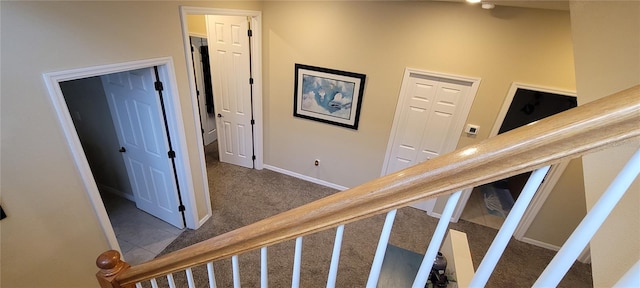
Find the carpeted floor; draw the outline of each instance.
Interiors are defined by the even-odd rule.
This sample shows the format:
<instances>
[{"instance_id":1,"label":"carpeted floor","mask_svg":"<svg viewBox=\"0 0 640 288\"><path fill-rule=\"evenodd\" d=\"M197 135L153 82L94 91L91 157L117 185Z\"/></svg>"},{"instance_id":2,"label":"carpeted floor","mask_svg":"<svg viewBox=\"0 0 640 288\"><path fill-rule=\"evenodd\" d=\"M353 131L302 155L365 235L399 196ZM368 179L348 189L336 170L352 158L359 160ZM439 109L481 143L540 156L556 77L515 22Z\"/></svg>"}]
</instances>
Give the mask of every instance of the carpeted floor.
<instances>
[{"instance_id":1,"label":"carpeted floor","mask_svg":"<svg viewBox=\"0 0 640 288\"><path fill-rule=\"evenodd\" d=\"M165 254L304 204L337 192L333 189L267 170L253 170L218 162L217 142L206 147L207 166L213 212L212 218L199 229L185 231L159 255ZM364 287L385 216L379 215L368 219L346 225L344 235L336 287ZM556 252L517 241L512 239L488 283L487 287L530 287ZM301 287L325 287L335 234L335 229L303 237ZM408 207L398 210L389 244L423 254L438 221L416 209ZM268 247L269 286L274 287L291 287L291 278L294 249L294 240ZM461 220L459 223L451 223L450 228L467 233L473 261L476 269L496 234L497 230ZM241 281L242 287L260 287L260 259L259 250L239 255ZM560 287L592 287L591 266L576 262L561 282ZM231 259L227 259L214 263L218 287L232 287ZM208 287L206 267L197 267L193 269L196 287ZM185 273L176 273L175 277L178 287L186 287Z\"/></svg>"}]
</instances>

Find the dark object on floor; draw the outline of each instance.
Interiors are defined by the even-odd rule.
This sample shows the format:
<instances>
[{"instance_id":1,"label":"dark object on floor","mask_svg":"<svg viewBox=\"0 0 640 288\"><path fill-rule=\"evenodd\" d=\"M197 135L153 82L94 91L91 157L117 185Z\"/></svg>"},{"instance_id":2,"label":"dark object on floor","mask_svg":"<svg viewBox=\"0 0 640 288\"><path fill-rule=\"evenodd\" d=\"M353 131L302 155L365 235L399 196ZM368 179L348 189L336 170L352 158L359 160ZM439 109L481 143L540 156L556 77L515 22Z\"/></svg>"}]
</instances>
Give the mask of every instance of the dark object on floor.
<instances>
[{"instance_id":1,"label":"dark object on floor","mask_svg":"<svg viewBox=\"0 0 640 288\"><path fill-rule=\"evenodd\" d=\"M443 256L441 252L438 252L433 264L431 271L430 270L429 280L432 285L431 287L436 287L440 288L447 287L448 283L448 279L445 273L446 268L447 264L447 259Z\"/></svg>"},{"instance_id":2,"label":"dark object on floor","mask_svg":"<svg viewBox=\"0 0 640 288\"><path fill-rule=\"evenodd\" d=\"M447 286L449 282L447 276L445 275L443 270L440 270L432 269L429 276L429 280L432 284L431 288L432 287L442 288L447 287Z\"/></svg>"}]
</instances>

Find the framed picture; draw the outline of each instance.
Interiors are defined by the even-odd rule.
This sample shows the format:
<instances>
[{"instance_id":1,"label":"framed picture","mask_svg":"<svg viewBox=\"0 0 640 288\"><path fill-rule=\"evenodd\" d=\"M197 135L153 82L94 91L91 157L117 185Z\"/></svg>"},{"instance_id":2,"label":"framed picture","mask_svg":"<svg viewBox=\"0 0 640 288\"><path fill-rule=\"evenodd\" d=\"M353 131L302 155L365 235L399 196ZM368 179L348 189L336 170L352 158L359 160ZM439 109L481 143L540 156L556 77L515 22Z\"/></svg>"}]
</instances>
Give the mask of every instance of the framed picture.
<instances>
[{"instance_id":1,"label":"framed picture","mask_svg":"<svg viewBox=\"0 0 640 288\"><path fill-rule=\"evenodd\" d=\"M365 82L365 75L361 74L330 69L299 64L295 64L294 112L294 116L313 120L349 128L358 130L357 129Z\"/></svg>"}]
</instances>

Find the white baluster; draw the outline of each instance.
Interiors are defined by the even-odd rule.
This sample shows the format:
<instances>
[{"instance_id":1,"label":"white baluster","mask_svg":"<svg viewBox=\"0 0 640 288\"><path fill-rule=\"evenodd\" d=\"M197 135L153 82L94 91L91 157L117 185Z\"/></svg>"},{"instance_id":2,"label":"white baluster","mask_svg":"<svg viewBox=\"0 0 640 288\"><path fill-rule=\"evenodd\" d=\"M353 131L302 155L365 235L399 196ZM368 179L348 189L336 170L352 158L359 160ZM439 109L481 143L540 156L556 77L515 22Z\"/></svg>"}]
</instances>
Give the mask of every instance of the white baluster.
<instances>
[{"instance_id":1,"label":"white baluster","mask_svg":"<svg viewBox=\"0 0 640 288\"><path fill-rule=\"evenodd\" d=\"M194 281L193 274L191 268L187 268L185 271L187 278L188 287L190 288L194 288L196 287Z\"/></svg>"},{"instance_id":2,"label":"white baluster","mask_svg":"<svg viewBox=\"0 0 640 288\"><path fill-rule=\"evenodd\" d=\"M344 225L337 226L332 256L328 277L326 288L334 288L335 286L337 275L339 261L341 249L342 239L343 237Z\"/></svg>"},{"instance_id":3,"label":"white baluster","mask_svg":"<svg viewBox=\"0 0 640 288\"><path fill-rule=\"evenodd\" d=\"M489 249L485 255L473 278L470 283L470 287L484 287L505 249L517 226L525 211L539 187L548 171L551 166L546 166L536 170L532 173L522 191L497 234Z\"/></svg>"},{"instance_id":4,"label":"white baluster","mask_svg":"<svg viewBox=\"0 0 640 288\"><path fill-rule=\"evenodd\" d=\"M209 287L212 288L216 288L216 283L214 271L213 262L209 262L207 263L207 267L209 282Z\"/></svg>"},{"instance_id":5,"label":"white baluster","mask_svg":"<svg viewBox=\"0 0 640 288\"><path fill-rule=\"evenodd\" d=\"M173 276L171 273L167 275L167 280L170 288L176 288Z\"/></svg>"},{"instance_id":6,"label":"white baluster","mask_svg":"<svg viewBox=\"0 0 640 288\"><path fill-rule=\"evenodd\" d=\"M582 251L593 237L599 228L631 185L640 172L640 148L629 160L610 185L590 210L570 236L534 284L534 287L549 287L557 285Z\"/></svg>"},{"instance_id":7,"label":"white baluster","mask_svg":"<svg viewBox=\"0 0 640 288\"><path fill-rule=\"evenodd\" d=\"M263 288L267 288L268 286L268 276L267 255L267 247L262 247L261 250L261 287Z\"/></svg>"},{"instance_id":8,"label":"white baluster","mask_svg":"<svg viewBox=\"0 0 640 288\"><path fill-rule=\"evenodd\" d=\"M150 281L152 288L158 288L158 286L157 282L155 278L151 279Z\"/></svg>"},{"instance_id":9,"label":"white baluster","mask_svg":"<svg viewBox=\"0 0 640 288\"><path fill-rule=\"evenodd\" d=\"M301 259L302 251L302 237L297 237L296 240L295 246L294 263L292 279L292 286L293 288L297 288L299 287L300 279Z\"/></svg>"},{"instance_id":10,"label":"white baluster","mask_svg":"<svg viewBox=\"0 0 640 288\"><path fill-rule=\"evenodd\" d=\"M439 249L446 233L446 230L448 226L459 199L462 192L461 190L450 195L430 242L420 267L414 280L412 287L415 288L422 288L426 285L430 272Z\"/></svg>"},{"instance_id":11,"label":"white baluster","mask_svg":"<svg viewBox=\"0 0 640 288\"><path fill-rule=\"evenodd\" d=\"M366 287L369 288L375 288L377 284L380 274L389 238L397 210L393 210L388 212L386 217L376 251L370 272Z\"/></svg>"},{"instance_id":12,"label":"white baluster","mask_svg":"<svg viewBox=\"0 0 640 288\"><path fill-rule=\"evenodd\" d=\"M240 280L240 276L238 259L238 255L234 255L233 257L232 255L232 264L233 278L233 282L234 288L239 288L241 287Z\"/></svg>"},{"instance_id":13,"label":"white baluster","mask_svg":"<svg viewBox=\"0 0 640 288\"><path fill-rule=\"evenodd\" d=\"M142 284L140 282L136 282L138 283L135 283L136 288L143 288Z\"/></svg>"}]
</instances>

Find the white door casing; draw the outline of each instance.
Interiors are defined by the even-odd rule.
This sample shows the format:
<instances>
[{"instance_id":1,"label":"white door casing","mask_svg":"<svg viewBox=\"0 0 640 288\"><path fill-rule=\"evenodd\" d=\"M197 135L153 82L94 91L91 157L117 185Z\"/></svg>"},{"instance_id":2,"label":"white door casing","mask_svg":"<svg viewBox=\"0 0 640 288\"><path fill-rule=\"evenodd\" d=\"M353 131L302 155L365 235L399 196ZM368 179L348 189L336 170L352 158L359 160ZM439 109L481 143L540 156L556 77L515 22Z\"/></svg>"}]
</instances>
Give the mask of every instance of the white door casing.
<instances>
[{"instance_id":1,"label":"white door casing","mask_svg":"<svg viewBox=\"0 0 640 288\"><path fill-rule=\"evenodd\" d=\"M231 16L207 15L207 26L214 95L215 111L218 118L217 128L219 141L220 161L253 169L253 139L251 123L252 116L250 74L250 50L248 32L248 19L244 16Z\"/></svg>"},{"instance_id":2,"label":"white door casing","mask_svg":"<svg viewBox=\"0 0 640 288\"><path fill-rule=\"evenodd\" d=\"M479 84L480 79L462 77L406 68L396 110L391 134L383 167L382 175L386 175L409 167L451 151L455 149ZM435 204L435 199L413 204L413 207L430 212Z\"/></svg>"},{"instance_id":3,"label":"white door casing","mask_svg":"<svg viewBox=\"0 0 640 288\"><path fill-rule=\"evenodd\" d=\"M263 150L262 93L262 27L262 13L259 11L215 8L207 7L200 7L180 6L181 27L183 35L183 44L186 62L188 71L192 71L194 66L191 57L189 37L190 31L187 19L189 15L202 15L206 18L204 15L228 15L241 16L250 18L253 33L252 37L251 50L252 55L250 60L252 69L252 76L254 81L253 88L253 111L255 123L253 133L253 139L254 151L256 158L254 162L255 168L259 170L264 168L263 157ZM199 173L204 181L197 184L204 192L205 203L211 203L207 175L204 147L201 146L203 142L198 112L198 103L196 91L194 75L191 73L187 73L191 95L191 107L196 125L194 125L198 148L199 167L200 165ZM206 215L200 219L196 224L196 228L204 224L212 215L211 205L207 205L206 210ZM206 35L194 35L200 37L209 37ZM189 218L187 216L187 224L190 225ZM197 217L197 214L193 214L192 217ZM185 131L179 130L180 134Z\"/></svg>"},{"instance_id":4,"label":"white door casing","mask_svg":"<svg viewBox=\"0 0 640 288\"><path fill-rule=\"evenodd\" d=\"M523 240L525 234L533 220L542 206L544 202L563 173L569 162L570 161L566 160L557 164L552 165L543 182L536 192L514 232L514 237L518 240ZM576 92L558 89L513 82L507 94L491 131L488 137L493 137L497 135L503 123L505 117L516 93L519 88L536 91L545 92L569 96L576 97ZM464 189L459 201L452 215L451 222L457 222L462 214L474 187Z\"/></svg>"},{"instance_id":5,"label":"white door casing","mask_svg":"<svg viewBox=\"0 0 640 288\"><path fill-rule=\"evenodd\" d=\"M524 242L525 234L547 198L564 172L570 160L566 160L552 165L545 178L535 194L517 226L513 237ZM497 136L502 125L516 93L519 88L535 91L538 91L562 95L576 97L575 91L570 91L553 88L532 85L514 82L511 86L503 103L500 111L489 135L489 137ZM464 190L452 216L452 222L457 222L462 214L472 191L473 187ZM530 244L538 245L536 242Z\"/></svg>"},{"instance_id":6,"label":"white door casing","mask_svg":"<svg viewBox=\"0 0 640 288\"><path fill-rule=\"evenodd\" d=\"M196 84L197 82L197 88L199 92L198 98L200 119L203 131L203 135L204 145L207 145L217 140L216 120L215 113L208 113L206 105L206 99L204 84L204 78L202 62L202 57L200 51L201 43L194 43L192 47L194 49L193 56Z\"/></svg>"},{"instance_id":7,"label":"white door casing","mask_svg":"<svg viewBox=\"0 0 640 288\"><path fill-rule=\"evenodd\" d=\"M133 191L136 204L138 208L179 228L184 227L181 213L178 208L179 204L176 182L172 165L168 155L169 147L158 93L154 87L155 78L151 67L101 76L102 81L120 145L122 154Z\"/></svg>"},{"instance_id":8,"label":"white door casing","mask_svg":"<svg viewBox=\"0 0 640 288\"><path fill-rule=\"evenodd\" d=\"M185 134L180 105L177 99L178 91L176 87L176 79L172 57L167 57L149 59L81 68L47 73L43 74L44 81L48 91L51 102L68 144L72 156L84 188L96 214L98 222L103 231L110 248L116 250L120 250L119 245L96 183L85 155L60 86L61 82L68 81L155 66L159 67L160 77L165 85L165 93L164 101L169 121L169 129L172 136L172 141L174 149L178 155L176 163L179 185L187 192L183 194L186 211L185 216L188 228L197 229L211 216L211 206L206 204L207 214L200 219L196 209L196 195L193 186L192 173L188 157L179 157L188 153ZM201 164L200 174L206 175L206 168ZM210 203L208 196L208 189L205 190L206 203Z\"/></svg>"}]
</instances>

